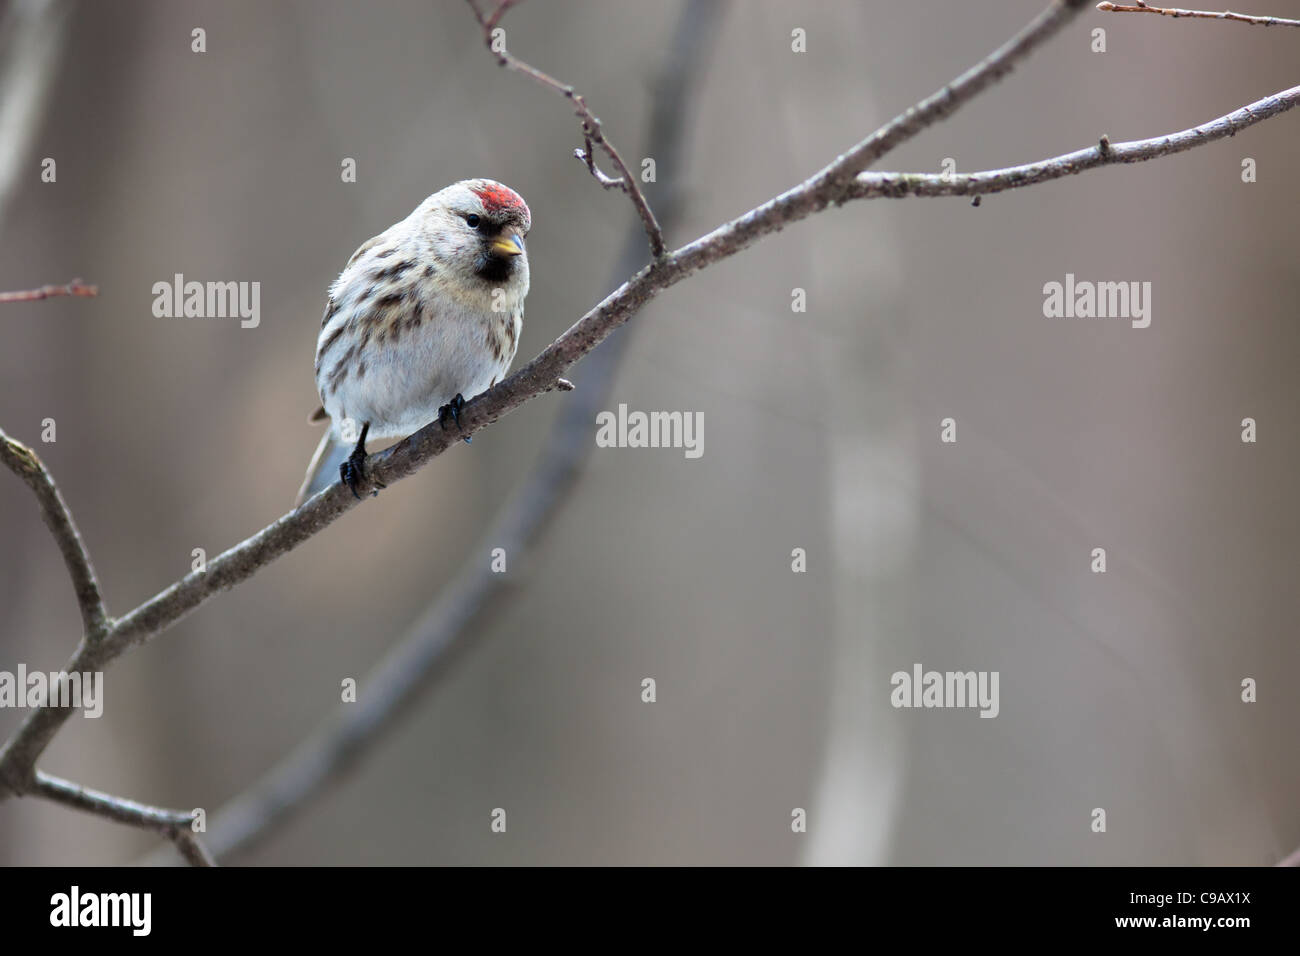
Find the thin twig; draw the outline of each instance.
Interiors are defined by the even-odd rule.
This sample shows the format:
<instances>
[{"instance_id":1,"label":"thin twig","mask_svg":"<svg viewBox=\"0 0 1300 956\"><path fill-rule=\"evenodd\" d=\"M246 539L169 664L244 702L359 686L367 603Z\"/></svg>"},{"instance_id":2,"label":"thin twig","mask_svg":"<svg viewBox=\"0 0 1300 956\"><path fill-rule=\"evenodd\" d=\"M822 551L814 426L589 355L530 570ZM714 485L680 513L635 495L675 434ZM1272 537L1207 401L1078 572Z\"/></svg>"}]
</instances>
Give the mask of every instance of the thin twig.
<instances>
[{"instance_id":1,"label":"thin twig","mask_svg":"<svg viewBox=\"0 0 1300 956\"><path fill-rule=\"evenodd\" d=\"M655 260L661 259L667 252L662 230L640 187L614 146L603 134L600 120L591 111L583 98L572 86L565 84L510 54L505 46L503 38L496 38L493 34L505 12L520 0L500 0L491 15L484 16L475 0L466 0L483 30L485 43L500 65L521 73L543 86L561 94L571 101L582 125L584 148L575 150L575 154L604 188L620 188L629 197L641 220ZM603 150L615 168L617 175L610 177L598 168L594 160L593 144Z\"/></svg>"},{"instance_id":2,"label":"thin twig","mask_svg":"<svg viewBox=\"0 0 1300 956\"><path fill-rule=\"evenodd\" d=\"M1114 143L1103 137L1099 145L1037 162L1009 168L962 174L926 174L871 172L859 174L848 193L849 198L862 199L955 196L979 196L1029 186L1103 166L1142 162L1182 152L1235 134L1255 124L1289 110L1300 104L1300 85L1277 93L1204 124L1164 136L1132 142Z\"/></svg>"},{"instance_id":3,"label":"thin twig","mask_svg":"<svg viewBox=\"0 0 1300 956\"><path fill-rule=\"evenodd\" d=\"M93 641L101 639L109 628L110 622L91 559L67 506L53 479L34 451L11 438L0 428L0 460L33 490L40 506L43 519L59 548L72 581L81 613L86 639Z\"/></svg>"},{"instance_id":4,"label":"thin twig","mask_svg":"<svg viewBox=\"0 0 1300 956\"><path fill-rule=\"evenodd\" d=\"M1153 6L1140 0L1131 5L1102 2L1097 4L1096 9L1103 12L1156 14L1176 18L1192 18L1226 20L1256 25L1300 27L1300 20L1288 19L1279 17L1246 15L1229 11L1215 12Z\"/></svg>"},{"instance_id":5,"label":"thin twig","mask_svg":"<svg viewBox=\"0 0 1300 956\"><path fill-rule=\"evenodd\" d=\"M36 289L20 291L0 292L0 303L36 301L49 298L66 296L79 297L93 297L98 295L98 286L84 284L81 279L75 279L64 285L47 285Z\"/></svg>"},{"instance_id":6,"label":"thin twig","mask_svg":"<svg viewBox=\"0 0 1300 956\"><path fill-rule=\"evenodd\" d=\"M136 827L164 834L176 827L190 827L193 820L193 811L174 810L144 804L82 786L37 770L29 794Z\"/></svg>"},{"instance_id":7,"label":"thin twig","mask_svg":"<svg viewBox=\"0 0 1300 956\"><path fill-rule=\"evenodd\" d=\"M1008 41L974 66L864 139L812 178L814 188L825 182L844 183L920 132L951 114L1012 71L1015 67L1080 13L1087 0L1057 0Z\"/></svg>"},{"instance_id":8,"label":"thin twig","mask_svg":"<svg viewBox=\"0 0 1300 956\"><path fill-rule=\"evenodd\" d=\"M194 811L182 811L153 806L88 788L37 770L28 794L118 822L164 835L175 844L184 859L193 866L216 866L215 860L192 830Z\"/></svg>"},{"instance_id":9,"label":"thin twig","mask_svg":"<svg viewBox=\"0 0 1300 956\"><path fill-rule=\"evenodd\" d=\"M507 11L522 0L499 0L493 13L487 19L484 23L485 28L489 31L497 26L501 19ZM477 5L471 2L471 5L477 14Z\"/></svg>"}]
</instances>

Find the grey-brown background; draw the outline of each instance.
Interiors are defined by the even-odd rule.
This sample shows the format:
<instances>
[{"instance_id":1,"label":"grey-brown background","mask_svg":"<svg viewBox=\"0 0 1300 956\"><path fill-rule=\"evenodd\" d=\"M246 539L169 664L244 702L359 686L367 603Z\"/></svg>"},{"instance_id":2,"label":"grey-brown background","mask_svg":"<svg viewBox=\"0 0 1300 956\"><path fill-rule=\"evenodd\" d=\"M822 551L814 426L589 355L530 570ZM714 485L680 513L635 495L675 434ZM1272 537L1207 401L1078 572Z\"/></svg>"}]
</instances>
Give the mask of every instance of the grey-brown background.
<instances>
[{"instance_id":1,"label":"grey-brown background","mask_svg":"<svg viewBox=\"0 0 1300 956\"><path fill-rule=\"evenodd\" d=\"M597 450L570 503L528 559L509 565L519 582L459 668L340 786L264 845L228 863L1271 863L1300 842L1296 639L1297 192L1300 115L1288 114L1233 139L1151 164L1106 170L994 198L862 203L799 224L673 289L642 314L612 402L704 413L705 456L692 462L673 450ZM102 286L99 298L4 306L0 316L0 424L43 454L80 522L113 611L121 613L188 571L193 547L215 555L286 510L314 446L312 354L326 287L355 247L446 183L477 174L507 181L530 202L533 282L519 360L532 356L602 296L633 211L573 161L576 126L562 100L493 65L462 3L152 2L79 4L61 70L0 234L0 289L83 277ZM44 757L44 769L116 793L169 806L218 808L283 755L337 704L341 678L362 675L461 563L489 560L475 545L494 509L526 473L562 397L539 399L366 505L108 672L104 718L71 721ZM783 4L774 0L729 6L682 169L689 204L677 245L786 188L1002 42L1041 7L1041 1ZM1296 83L1300 32L1089 12L990 94L888 158L888 168L975 170L1184 128ZM650 80L665 51L677 4L528 1L505 20L512 51L583 89L628 158L641 158ZM0 475L0 669L60 667L79 630L70 585L26 488ZM117 863L157 846L150 836L43 803L0 804L0 860L9 863ZM1001 715L891 709L889 675L912 667L1000 671ZM1153 325L1043 318L1042 285L1065 276L1153 283ZM261 281L262 324L154 318L150 286L179 272L195 279ZM1271 0L1256 12L1300 17L1300 2ZM1108 548L1109 573L1089 573L1090 549ZM938 421L957 418L959 442L939 444ZM1259 420L1259 444L1239 442L1242 417ZM1241 678L1259 679L1259 703L1239 702ZM809 833L790 833L791 808L809 810ZM508 834L489 833L492 808L508 809ZM44 156L57 158L58 184L38 181ZM38 444L43 418L57 419L57 444ZM1091 808L1107 809L1108 833L1089 832ZM339 182L342 157L357 159L358 183ZM1090 53L1091 28L1107 29L1108 53ZM793 547L808 549L808 573L790 573ZM809 53L790 52L792 28L807 29ZM206 28L208 53L190 52L192 27ZM1241 183L1242 158L1257 159L1259 182ZM808 313L791 313L792 288L807 289ZM645 676L658 680L658 703L639 700Z\"/></svg>"}]
</instances>

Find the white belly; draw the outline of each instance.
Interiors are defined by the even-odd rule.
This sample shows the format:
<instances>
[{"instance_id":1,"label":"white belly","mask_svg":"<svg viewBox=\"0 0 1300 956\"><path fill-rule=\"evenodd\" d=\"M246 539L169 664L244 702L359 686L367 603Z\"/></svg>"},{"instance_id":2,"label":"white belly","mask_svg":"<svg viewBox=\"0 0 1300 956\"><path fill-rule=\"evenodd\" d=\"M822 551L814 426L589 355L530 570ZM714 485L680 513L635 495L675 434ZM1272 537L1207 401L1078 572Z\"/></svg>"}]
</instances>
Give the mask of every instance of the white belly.
<instances>
[{"instance_id":1,"label":"white belly","mask_svg":"<svg viewBox=\"0 0 1300 956\"><path fill-rule=\"evenodd\" d=\"M347 374L339 375L339 362L347 351L340 342L326 355L317 378L326 412L330 415L335 436L344 442L353 441L364 423L370 422L370 439L403 438L437 418L439 409L460 394L468 401L504 377L515 355L523 311L512 314L477 314L458 310L428 319L413 328L401 322L395 343L390 330L380 342L378 330L372 330L369 343L346 362ZM497 346L494 350L489 335L495 338Z\"/></svg>"}]
</instances>

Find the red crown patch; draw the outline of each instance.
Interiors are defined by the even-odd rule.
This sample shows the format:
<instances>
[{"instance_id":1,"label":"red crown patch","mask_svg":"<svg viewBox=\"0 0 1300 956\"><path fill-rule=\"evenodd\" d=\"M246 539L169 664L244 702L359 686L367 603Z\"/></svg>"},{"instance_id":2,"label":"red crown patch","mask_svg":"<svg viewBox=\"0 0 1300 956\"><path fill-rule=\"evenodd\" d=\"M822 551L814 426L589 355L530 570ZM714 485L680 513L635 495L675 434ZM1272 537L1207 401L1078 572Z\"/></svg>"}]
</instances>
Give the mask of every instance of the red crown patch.
<instances>
[{"instance_id":1,"label":"red crown patch","mask_svg":"<svg viewBox=\"0 0 1300 956\"><path fill-rule=\"evenodd\" d=\"M512 190L502 185L494 183L477 187L471 187L471 191L479 197L487 211L492 212L503 210L509 208L527 208L521 197Z\"/></svg>"}]
</instances>

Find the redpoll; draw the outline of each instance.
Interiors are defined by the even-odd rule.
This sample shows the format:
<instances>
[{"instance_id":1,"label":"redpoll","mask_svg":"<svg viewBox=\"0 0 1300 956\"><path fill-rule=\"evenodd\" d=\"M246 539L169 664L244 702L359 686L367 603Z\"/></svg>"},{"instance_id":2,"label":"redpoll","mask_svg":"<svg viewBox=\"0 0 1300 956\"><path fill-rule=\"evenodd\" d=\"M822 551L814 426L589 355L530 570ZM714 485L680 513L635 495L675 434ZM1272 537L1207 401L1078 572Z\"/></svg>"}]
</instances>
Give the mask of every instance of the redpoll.
<instances>
[{"instance_id":1,"label":"redpoll","mask_svg":"<svg viewBox=\"0 0 1300 956\"><path fill-rule=\"evenodd\" d=\"M311 462L297 503L329 485L335 464L341 479L355 493L364 468L367 440L402 438L435 419L456 424L465 401L493 386L506 374L517 349L530 277L524 241L532 223L528 207L516 192L493 180L477 179L456 183L428 197L405 219L360 246L332 286L318 339L315 365L317 386L323 403L311 420L330 419L330 426Z\"/></svg>"}]
</instances>

